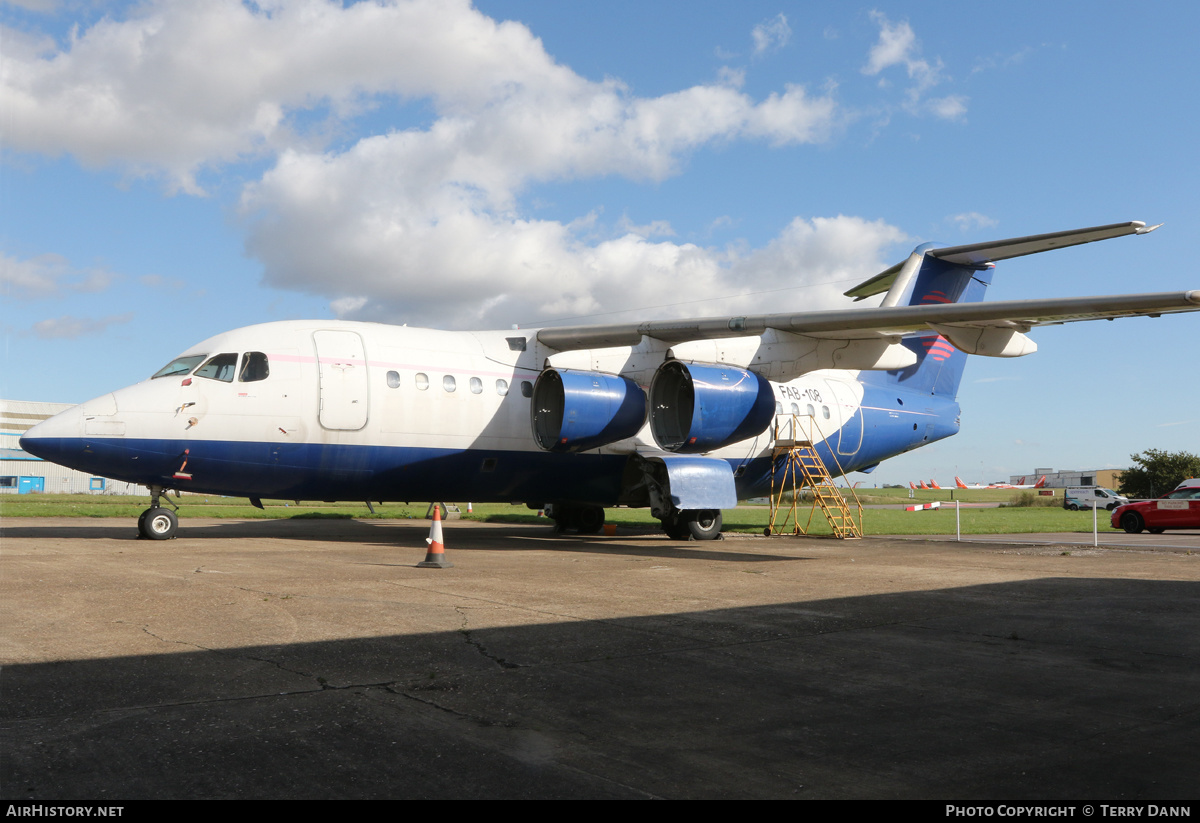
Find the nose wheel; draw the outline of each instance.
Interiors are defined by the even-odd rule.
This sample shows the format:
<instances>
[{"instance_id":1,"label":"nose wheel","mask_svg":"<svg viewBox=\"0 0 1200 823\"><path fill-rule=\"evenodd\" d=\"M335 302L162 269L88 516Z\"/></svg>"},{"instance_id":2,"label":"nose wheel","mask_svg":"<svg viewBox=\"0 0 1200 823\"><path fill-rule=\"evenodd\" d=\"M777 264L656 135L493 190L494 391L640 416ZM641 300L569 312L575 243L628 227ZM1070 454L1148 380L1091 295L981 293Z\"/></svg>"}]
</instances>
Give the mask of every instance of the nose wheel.
<instances>
[{"instance_id":1,"label":"nose wheel","mask_svg":"<svg viewBox=\"0 0 1200 823\"><path fill-rule=\"evenodd\" d=\"M178 533L178 518L174 511L159 505L164 491L161 487L153 486L149 488L151 493L151 507L142 513L138 519L138 531L140 539L159 540L173 539Z\"/></svg>"},{"instance_id":2,"label":"nose wheel","mask_svg":"<svg viewBox=\"0 0 1200 823\"><path fill-rule=\"evenodd\" d=\"M138 520L138 527L139 535L142 539L159 540L167 540L175 537L178 530L178 519L175 513L169 509L161 507L152 507L141 514Z\"/></svg>"}]
</instances>

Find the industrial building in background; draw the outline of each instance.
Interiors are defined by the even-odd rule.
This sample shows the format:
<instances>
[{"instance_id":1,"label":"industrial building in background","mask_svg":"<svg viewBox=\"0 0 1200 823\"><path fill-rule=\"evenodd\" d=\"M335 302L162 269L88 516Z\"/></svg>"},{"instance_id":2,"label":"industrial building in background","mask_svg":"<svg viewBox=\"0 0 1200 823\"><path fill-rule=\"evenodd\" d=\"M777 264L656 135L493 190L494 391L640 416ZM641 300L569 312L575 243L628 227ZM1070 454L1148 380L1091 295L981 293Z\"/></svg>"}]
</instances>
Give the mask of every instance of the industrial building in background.
<instances>
[{"instance_id":1,"label":"industrial building in background","mask_svg":"<svg viewBox=\"0 0 1200 823\"><path fill-rule=\"evenodd\" d=\"M12 494L45 493L138 495L144 493L142 487L135 484L117 481L67 468L31 455L19 448L19 438L32 426L68 408L75 404L0 400L0 493Z\"/></svg>"},{"instance_id":2,"label":"industrial building in background","mask_svg":"<svg viewBox=\"0 0 1200 823\"><path fill-rule=\"evenodd\" d=\"M1026 478L1040 478L1044 475L1046 479L1043 488L1057 488L1097 486L1115 489L1119 486L1123 469L1069 470L1054 471L1050 468L1036 468L1028 475L1010 475L1010 483L1017 485L1033 481Z\"/></svg>"}]
</instances>

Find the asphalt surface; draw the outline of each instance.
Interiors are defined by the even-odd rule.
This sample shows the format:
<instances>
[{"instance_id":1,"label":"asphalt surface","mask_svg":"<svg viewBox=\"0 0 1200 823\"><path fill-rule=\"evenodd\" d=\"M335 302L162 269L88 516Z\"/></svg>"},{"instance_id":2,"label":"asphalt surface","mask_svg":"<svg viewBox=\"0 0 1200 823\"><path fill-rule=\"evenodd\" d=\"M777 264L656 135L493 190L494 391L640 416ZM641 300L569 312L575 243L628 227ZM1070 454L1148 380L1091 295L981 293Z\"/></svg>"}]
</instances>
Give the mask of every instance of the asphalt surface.
<instances>
[{"instance_id":1,"label":"asphalt surface","mask_svg":"<svg viewBox=\"0 0 1200 823\"><path fill-rule=\"evenodd\" d=\"M421 569L428 524L418 521L184 521L180 539L162 543L136 540L132 521L15 518L4 523L0 553L0 793L6 799L107 801L140 798L889 798L1179 801L1200 795L1200 535L1105 536L1105 547L1008 538L966 544L929 539L752 538L682 544L651 534L587 538L554 535L545 527L445 524L449 570Z\"/></svg>"}]
</instances>

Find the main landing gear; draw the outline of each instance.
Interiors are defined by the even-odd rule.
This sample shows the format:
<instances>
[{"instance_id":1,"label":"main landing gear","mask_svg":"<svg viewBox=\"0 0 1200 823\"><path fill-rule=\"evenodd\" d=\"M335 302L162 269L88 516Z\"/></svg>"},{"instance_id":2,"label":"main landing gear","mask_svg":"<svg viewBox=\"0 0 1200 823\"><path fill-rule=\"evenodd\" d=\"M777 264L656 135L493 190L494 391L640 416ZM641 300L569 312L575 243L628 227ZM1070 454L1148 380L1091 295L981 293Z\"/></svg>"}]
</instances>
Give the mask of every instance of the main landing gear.
<instances>
[{"instance_id":1,"label":"main landing gear","mask_svg":"<svg viewBox=\"0 0 1200 823\"><path fill-rule=\"evenodd\" d=\"M558 503L546 506L545 510L548 516L556 521L556 531L575 530L580 534L595 534L601 532L605 519L605 512L603 507L592 505Z\"/></svg>"},{"instance_id":2,"label":"main landing gear","mask_svg":"<svg viewBox=\"0 0 1200 823\"><path fill-rule=\"evenodd\" d=\"M660 519L663 529L673 540L706 540L721 539L722 517L720 510L680 510L674 509ZM570 530L583 534L597 534L603 529L605 514L603 507L593 505L558 503L545 506L548 516L554 520L558 532Z\"/></svg>"},{"instance_id":3,"label":"main landing gear","mask_svg":"<svg viewBox=\"0 0 1200 823\"><path fill-rule=\"evenodd\" d=\"M711 540L720 538L722 523L722 516L720 510L676 510L661 519L664 530L671 539L681 540Z\"/></svg>"},{"instance_id":4,"label":"main landing gear","mask_svg":"<svg viewBox=\"0 0 1200 823\"><path fill-rule=\"evenodd\" d=\"M150 486L151 500L151 507L142 513L138 519L138 530L140 539L158 540L166 540L176 537L178 529L178 518L173 510L160 506L160 499L165 497L163 488L158 486Z\"/></svg>"}]
</instances>

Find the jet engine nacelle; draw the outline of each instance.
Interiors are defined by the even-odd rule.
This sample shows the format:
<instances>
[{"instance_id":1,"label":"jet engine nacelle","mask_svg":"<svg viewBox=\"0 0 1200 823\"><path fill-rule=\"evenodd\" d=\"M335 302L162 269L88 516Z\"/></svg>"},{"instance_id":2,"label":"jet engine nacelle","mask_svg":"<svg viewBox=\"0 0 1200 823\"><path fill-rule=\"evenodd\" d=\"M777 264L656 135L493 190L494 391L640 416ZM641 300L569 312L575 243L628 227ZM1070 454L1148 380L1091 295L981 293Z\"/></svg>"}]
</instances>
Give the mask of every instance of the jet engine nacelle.
<instances>
[{"instance_id":1,"label":"jet engine nacelle","mask_svg":"<svg viewBox=\"0 0 1200 823\"><path fill-rule=\"evenodd\" d=\"M679 453L696 453L707 452L759 434L769 425L775 412L775 398L769 382L758 374L732 366L689 363L669 359L656 371L650 390L650 424L655 441L666 450Z\"/></svg>"},{"instance_id":2,"label":"jet engine nacelle","mask_svg":"<svg viewBox=\"0 0 1200 823\"><path fill-rule=\"evenodd\" d=\"M636 382L622 376L590 371L578 371L550 367L544 370L534 384L531 408L531 420L534 438L539 448L554 452L577 452L595 448L634 436L644 424L646 416L646 395Z\"/></svg>"}]
</instances>

